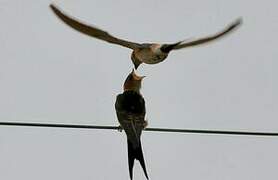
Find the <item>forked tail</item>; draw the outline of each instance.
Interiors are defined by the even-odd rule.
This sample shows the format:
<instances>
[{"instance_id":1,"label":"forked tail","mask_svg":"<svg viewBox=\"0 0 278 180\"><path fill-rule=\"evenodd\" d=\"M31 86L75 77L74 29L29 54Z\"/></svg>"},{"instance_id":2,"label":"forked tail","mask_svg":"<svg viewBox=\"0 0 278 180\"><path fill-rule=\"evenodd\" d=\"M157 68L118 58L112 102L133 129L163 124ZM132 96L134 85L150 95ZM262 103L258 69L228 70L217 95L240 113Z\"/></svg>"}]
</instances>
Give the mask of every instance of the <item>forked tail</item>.
<instances>
[{"instance_id":1,"label":"forked tail","mask_svg":"<svg viewBox=\"0 0 278 180\"><path fill-rule=\"evenodd\" d=\"M133 178L133 172L134 160L136 159L140 162L141 166L143 169L145 175L147 179L149 179L148 176L146 169L145 163L142 150L141 143L142 142L139 142L139 146L135 147L133 147L132 141L131 143L128 139L128 155L129 169L130 179L132 180Z\"/></svg>"}]
</instances>

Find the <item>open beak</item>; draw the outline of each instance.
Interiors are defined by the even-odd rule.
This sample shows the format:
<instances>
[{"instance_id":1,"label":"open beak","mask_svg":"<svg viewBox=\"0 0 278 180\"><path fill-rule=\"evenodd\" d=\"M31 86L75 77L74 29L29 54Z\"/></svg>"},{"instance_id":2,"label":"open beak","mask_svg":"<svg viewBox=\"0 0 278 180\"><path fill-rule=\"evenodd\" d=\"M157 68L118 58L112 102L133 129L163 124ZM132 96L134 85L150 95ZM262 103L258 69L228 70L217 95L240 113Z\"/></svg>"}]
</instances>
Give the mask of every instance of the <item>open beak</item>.
<instances>
[{"instance_id":1,"label":"open beak","mask_svg":"<svg viewBox=\"0 0 278 180\"><path fill-rule=\"evenodd\" d=\"M147 76L139 76L136 74L134 68L132 71L132 75L135 80L141 80Z\"/></svg>"}]
</instances>

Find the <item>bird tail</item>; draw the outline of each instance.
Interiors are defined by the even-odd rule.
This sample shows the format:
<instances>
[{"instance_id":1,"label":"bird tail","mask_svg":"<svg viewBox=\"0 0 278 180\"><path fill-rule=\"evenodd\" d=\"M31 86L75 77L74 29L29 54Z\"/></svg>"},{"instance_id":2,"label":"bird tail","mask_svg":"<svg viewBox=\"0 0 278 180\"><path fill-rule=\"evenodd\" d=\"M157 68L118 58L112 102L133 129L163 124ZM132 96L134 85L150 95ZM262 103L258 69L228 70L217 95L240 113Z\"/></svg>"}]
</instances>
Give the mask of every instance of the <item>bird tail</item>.
<instances>
[{"instance_id":1,"label":"bird tail","mask_svg":"<svg viewBox=\"0 0 278 180\"><path fill-rule=\"evenodd\" d=\"M134 160L137 159L140 163L145 175L147 179L149 179L148 176L146 169L145 163L144 159L141 145L141 141L139 139L139 146L135 147L133 146L132 142L128 140L128 155L129 169L130 179L132 180L133 178L133 172Z\"/></svg>"}]
</instances>

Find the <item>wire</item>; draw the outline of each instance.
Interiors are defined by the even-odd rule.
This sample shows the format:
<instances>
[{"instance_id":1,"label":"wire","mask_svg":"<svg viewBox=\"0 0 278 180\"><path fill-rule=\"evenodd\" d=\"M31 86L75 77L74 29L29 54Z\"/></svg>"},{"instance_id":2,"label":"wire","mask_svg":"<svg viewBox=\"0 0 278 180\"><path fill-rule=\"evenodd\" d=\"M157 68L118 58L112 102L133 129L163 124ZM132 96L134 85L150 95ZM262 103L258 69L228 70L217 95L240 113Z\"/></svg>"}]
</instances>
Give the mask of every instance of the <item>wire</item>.
<instances>
[{"instance_id":1,"label":"wire","mask_svg":"<svg viewBox=\"0 0 278 180\"><path fill-rule=\"evenodd\" d=\"M21 126L38 127L46 127L63 128L70 128L87 129L109 129L120 130L120 128L116 126L100 126L88 125L84 125L66 124L57 124L39 123L30 123L12 122L0 122L0 125L9 126Z\"/></svg>"},{"instance_id":2,"label":"wire","mask_svg":"<svg viewBox=\"0 0 278 180\"><path fill-rule=\"evenodd\" d=\"M214 130L206 130L188 129L173 129L155 128L146 128L145 131L150 131L167 132L172 132L183 133L200 134L210 134L227 135L237 135L254 136L278 136L278 133L268 132L255 132L237 131L232 131Z\"/></svg>"},{"instance_id":3,"label":"wire","mask_svg":"<svg viewBox=\"0 0 278 180\"><path fill-rule=\"evenodd\" d=\"M145 131L162 132L188 133L195 134L208 134L229 135L236 135L257 136L278 136L278 133L270 132L257 132L237 131L232 131L212 130L207 130L187 129L178 129L158 128L147 128L143 130ZM46 127L63 128L67 128L88 129L101 129L120 130L122 129L118 126L104 126L86 125L66 124L59 124L39 123L32 123L12 122L0 122L0 126L17 126L38 127Z\"/></svg>"}]
</instances>

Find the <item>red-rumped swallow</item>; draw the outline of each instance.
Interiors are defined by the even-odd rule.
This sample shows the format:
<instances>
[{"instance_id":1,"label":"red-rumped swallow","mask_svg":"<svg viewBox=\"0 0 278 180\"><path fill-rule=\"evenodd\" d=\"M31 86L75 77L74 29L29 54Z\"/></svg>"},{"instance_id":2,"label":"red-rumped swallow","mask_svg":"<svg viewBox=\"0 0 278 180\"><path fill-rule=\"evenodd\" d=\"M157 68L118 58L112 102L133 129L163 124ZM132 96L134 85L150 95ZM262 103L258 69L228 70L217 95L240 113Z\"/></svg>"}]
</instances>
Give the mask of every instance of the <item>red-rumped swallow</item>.
<instances>
[{"instance_id":1,"label":"red-rumped swallow","mask_svg":"<svg viewBox=\"0 0 278 180\"><path fill-rule=\"evenodd\" d=\"M109 33L94 26L88 25L77 20L67 15L60 10L51 3L50 7L57 16L65 23L74 29L82 33L95 38L106 41L110 43L117 44L129 48L133 50L131 56L132 61L136 70L141 63L152 64L156 64L164 61L167 57L170 51L184 48L208 43L221 38L230 33L234 30L242 23L242 19L240 17L226 27L221 31L206 37L201 38L197 39L192 39L178 42L170 44L146 43L138 43L125 40L115 37L109 34Z\"/></svg>"},{"instance_id":2,"label":"red-rumped swallow","mask_svg":"<svg viewBox=\"0 0 278 180\"><path fill-rule=\"evenodd\" d=\"M143 155L140 137L141 137L142 130L146 127L145 115L146 111L145 106L145 102L143 97L140 93L141 84L143 77L137 76L133 70L128 76L125 81L124 86L124 92L118 95L116 101L115 106L116 112L121 128L123 128L125 132L127 137L128 153L129 171L130 179L133 180L133 172L134 160L137 159L140 163L143 169L145 175L148 180L148 176Z\"/></svg>"}]
</instances>

